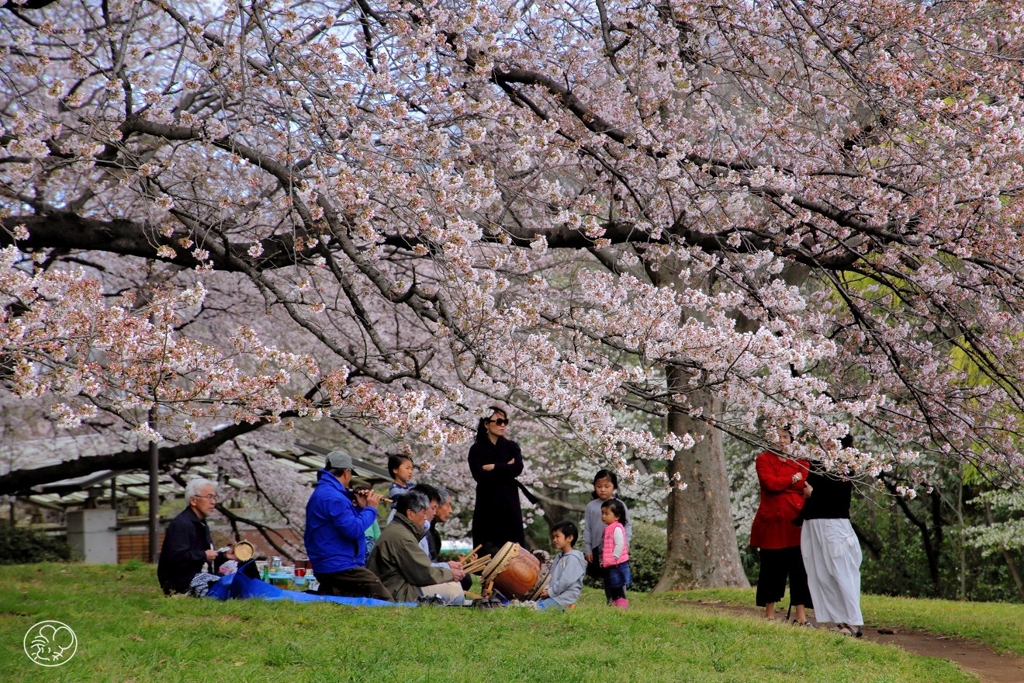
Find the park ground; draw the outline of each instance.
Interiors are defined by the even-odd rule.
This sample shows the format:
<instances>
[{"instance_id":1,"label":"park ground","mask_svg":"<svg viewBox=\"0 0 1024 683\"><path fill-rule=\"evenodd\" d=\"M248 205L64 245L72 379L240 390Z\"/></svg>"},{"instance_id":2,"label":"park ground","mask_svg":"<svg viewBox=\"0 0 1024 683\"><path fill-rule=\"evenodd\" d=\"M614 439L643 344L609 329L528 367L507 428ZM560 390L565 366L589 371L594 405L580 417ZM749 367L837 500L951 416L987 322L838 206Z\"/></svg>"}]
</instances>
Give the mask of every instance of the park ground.
<instances>
[{"instance_id":1,"label":"park ground","mask_svg":"<svg viewBox=\"0 0 1024 683\"><path fill-rule=\"evenodd\" d=\"M829 632L766 622L749 609L753 593L732 590L661 594L632 594L627 613L604 606L601 592L587 589L576 609L561 613L540 613L520 608L481 610L465 608L354 608L333 604L164 598L156 586L154 567L138 564L115 567L45 564L5 567L0 580L0 681L310 681L416 682L551 681L835 682L956 683L980 680L979 676L946 659L916 655L872 638L854 639ZM867 624L902 632L926 632L936 639L965 638L1003 661L1017 662L1024 653L1024 605L965 603L865 596L863 602ZM32 625L52 618L73 628L80 642L75 657L63 666L46 669L31 662L23 651L23 638Z\"/></svg>"}]
</instances>

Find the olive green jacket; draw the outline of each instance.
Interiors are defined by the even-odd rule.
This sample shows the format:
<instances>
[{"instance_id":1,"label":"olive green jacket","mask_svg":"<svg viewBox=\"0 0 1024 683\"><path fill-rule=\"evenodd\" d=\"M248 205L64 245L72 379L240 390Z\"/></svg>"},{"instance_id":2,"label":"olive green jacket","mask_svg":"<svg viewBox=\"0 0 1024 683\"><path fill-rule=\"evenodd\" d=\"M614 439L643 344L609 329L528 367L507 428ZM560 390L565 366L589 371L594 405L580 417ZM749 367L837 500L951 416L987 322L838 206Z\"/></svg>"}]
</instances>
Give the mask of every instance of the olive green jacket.
<instances>
[{"instance_id":1,"label":"olive green jacket","mask_svg":"<svg viewBox=\"0 0 1024 683\"><path fill-rule=\"evenodd\" d=\"M454 580L451 569L432 566L430 559L419 545L419 541L425 536L423 530L410 521L404 514L396 513L391 523L386 527L377 541L367 561L367 568L379 577L384 586L391 592L395 600L401 602L416 602L420 595L417 587L449 582Z\"/></svg>"}]
</instances>

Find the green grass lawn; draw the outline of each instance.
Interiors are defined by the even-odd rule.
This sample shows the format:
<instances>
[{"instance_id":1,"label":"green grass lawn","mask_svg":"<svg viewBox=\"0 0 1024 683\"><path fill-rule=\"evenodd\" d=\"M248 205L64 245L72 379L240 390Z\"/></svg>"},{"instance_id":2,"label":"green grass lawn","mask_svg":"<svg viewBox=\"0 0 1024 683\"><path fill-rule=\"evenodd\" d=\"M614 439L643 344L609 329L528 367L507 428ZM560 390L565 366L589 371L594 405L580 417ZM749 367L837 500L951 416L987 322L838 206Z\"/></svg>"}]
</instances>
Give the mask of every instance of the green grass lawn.
<instances>
[{"instance_id":1,"label":"green grass lawn","mask_svg":"<svg viewBox=\"0 0 1024 683\"><path fill-rule=\"evenodd\" d=\"M976 680L948 662L911 656L902 651L821 631L801 630L748 617L713 613L678 601L679 596L630 595L632 608L626 613L604 606L601 592L586 590L578 608L564 613L541 613L515 608L484 611L462 608L352 608L334 604L167 599L158 591L153 567L105 567L47 564L4 567L0 580L0 681L268 681L293 683L308 681L366 681L374 683L434 681L586 681L830 682L956 683ZM22 651L22 637L33 624L46 619L60 620L73 628L79 638L79 653L64 666L48 669L33 664Z\"/></svg>"},{"instance_id":2,"label":"green grass lawn","mask_svg":"<svg viewBox=\"0 0 1024 683\"><path fill-rule=\"evenodd\" d=\"M1024 656L1024 605L1005 603L984 603L885 597L881 596L862 595L862 609L866 625L923 630L934 634L970 638L986 644L1000 651ZM755 604L755 589L715 589L668 594L659 597L665 600L684 603L700 600L715 600L735 605L751 606Z\"/></svg>"}]
</instances>

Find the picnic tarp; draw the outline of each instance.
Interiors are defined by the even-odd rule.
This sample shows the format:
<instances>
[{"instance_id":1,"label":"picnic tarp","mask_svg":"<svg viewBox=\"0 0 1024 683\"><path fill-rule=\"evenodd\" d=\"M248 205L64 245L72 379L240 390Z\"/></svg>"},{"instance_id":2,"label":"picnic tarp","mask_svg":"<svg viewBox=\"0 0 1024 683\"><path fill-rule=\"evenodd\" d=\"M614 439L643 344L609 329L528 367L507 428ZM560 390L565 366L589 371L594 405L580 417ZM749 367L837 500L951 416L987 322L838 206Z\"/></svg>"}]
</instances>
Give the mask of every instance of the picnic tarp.
<instances>
[{"instance_id":1,"label":"picnic tarp","mask_svg":"<svg viewBox=\"0 0 1024 683\"><path fill-rule=\"evenodd\" d=\"M239 567L239 571L224 576L210 587L207 596L219 600L240 599L287 600L298 602L333 602L352 606L367 607L393 607L397 606L416 607L416 602L395 603L371 598L357 598L319 595L311 593L287 590L269 584L261 580L248 577L242 571L243 567Z\"/></svg>"}]
</instances>

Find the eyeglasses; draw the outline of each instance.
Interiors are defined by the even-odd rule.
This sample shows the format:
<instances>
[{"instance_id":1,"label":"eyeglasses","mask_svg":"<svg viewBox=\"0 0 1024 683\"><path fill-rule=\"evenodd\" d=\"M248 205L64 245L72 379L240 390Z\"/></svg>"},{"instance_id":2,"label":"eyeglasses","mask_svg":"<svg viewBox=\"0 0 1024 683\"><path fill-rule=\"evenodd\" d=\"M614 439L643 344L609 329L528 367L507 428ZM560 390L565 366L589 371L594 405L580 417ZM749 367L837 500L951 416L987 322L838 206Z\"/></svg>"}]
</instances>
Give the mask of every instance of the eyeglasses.
<instances>
[{"instance_id":1,"label":"eyeglasses","mask_svg":"<svg viewBox=\"0 0 1024 683\"><path fill-rule=\"evenodd\" d=\"M210 500L215 502L218 500L218 496L214 494L209 494L205 495L197 495L192 497L197 498L201 498Z\"/></svg>"},{"instance_id":2,"label":"eyeglasses","mask_svg":"<svg viewBox=\"0 0 1024 683\"><path fill-rule=\"evenodd\" d=\"M498 426L506 426L510 423L508 419L499 418L497 419L489 419L488 422L493 423Z\"/></svg>"}]
</instances>

